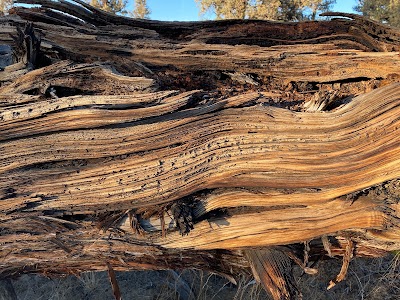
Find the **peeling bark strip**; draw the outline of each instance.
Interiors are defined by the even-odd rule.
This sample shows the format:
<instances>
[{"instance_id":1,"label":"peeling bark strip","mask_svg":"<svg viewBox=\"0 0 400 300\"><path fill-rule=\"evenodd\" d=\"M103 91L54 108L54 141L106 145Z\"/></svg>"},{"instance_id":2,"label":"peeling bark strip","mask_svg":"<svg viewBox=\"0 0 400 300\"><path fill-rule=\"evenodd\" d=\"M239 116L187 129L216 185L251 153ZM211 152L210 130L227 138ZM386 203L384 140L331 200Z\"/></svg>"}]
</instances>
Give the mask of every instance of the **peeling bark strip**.
<instances>
[{"instance_id":1,"label":"peeling bark strip","mask_svg":"<svg viewBox=\"0 0 400 300\"><path fill-rule=\"evenodd\" d=\"M198 268L212 271L235 283L239 273L254 274L277 300L300 297L291 274L292 260L309 275L318 273L311 263L322 257L343 256L343 268L331 286L344 279L351 256L375 257L400 248L399 214L400 184L400 55L400 32L349 13L330 21L289 23L248 20L235 20L196 22L165 22L131 19L108 14L77 0L73 2L37 0L24 0L20 3L42 5L36 8L15 7L10 16L0 18L0 38L7 57L1 61L0 84L0 278L28 273L61 275L108 269L116 297L121 297L112 270Z\"/></svg>"},{"instance_id":2,"label":"peeling bark strip","mask_svg":"<svg viewBox=\"0 0 400 300\"><path fill-rule=\"evenodd\" d=\"M301 299L302 297L296 287L296 284L293 277L291 268L292 268L290 259L283 252L278 249L270 248L266 248L261 250L245 250L246 255L250 263L253 274L257 281L262 283L263 287L270 292L274 300L295 299Z\"/></svg>"}]
</instances>

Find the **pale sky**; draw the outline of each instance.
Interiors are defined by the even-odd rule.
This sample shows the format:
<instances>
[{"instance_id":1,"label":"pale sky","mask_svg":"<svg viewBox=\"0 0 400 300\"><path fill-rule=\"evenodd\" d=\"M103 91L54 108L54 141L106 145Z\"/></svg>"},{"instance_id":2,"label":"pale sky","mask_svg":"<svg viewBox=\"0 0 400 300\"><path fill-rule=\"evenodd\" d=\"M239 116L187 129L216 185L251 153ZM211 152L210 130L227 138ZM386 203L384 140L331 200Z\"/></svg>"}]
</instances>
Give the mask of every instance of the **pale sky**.
<instances>
[{"instance_id":1,"label":"pale sky","mask_svg":"<svg viewBox=\"0 0 400 300\"><path fill-rule=\"evenodd\" d=\"M149 7L151 11L150 19L158 20L175 21L187 21L200 20L201 18L199 15L199 9L195 0L147 0ZM353 7L357 4L358 0L337 0L333 8L333 11L348 12L354 12ZM133 0L129 0L128 9L133 10ZM209 16L210 19L213 16Z\"/></svg>"}]
</instances>

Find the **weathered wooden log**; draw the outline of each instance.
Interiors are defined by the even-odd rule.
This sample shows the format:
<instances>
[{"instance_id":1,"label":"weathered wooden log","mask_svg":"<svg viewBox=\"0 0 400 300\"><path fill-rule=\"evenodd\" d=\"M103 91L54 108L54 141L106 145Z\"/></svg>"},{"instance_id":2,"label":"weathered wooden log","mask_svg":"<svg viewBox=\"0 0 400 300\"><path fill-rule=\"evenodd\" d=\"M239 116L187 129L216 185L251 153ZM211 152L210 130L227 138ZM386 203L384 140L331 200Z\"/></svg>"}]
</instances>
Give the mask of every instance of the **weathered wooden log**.
<instances>
[{"instance_id":1,"label":"weathered wooden log","mask_svg":"<svg viewBox=\"0 0 400 300\"><path fill-rule=\"evenodd\" d=\"M14 8L11 16L0 19L0 37L13 51L13 65L8 56L0 76L0 277L17 276L23 273L65 274L93 270L165 269L190 267L211 270L235 282L235 276L242 272L253 273L277 300L301 297L291 278L291 262L297 263L308 273L316 272L308 263L323 256L344 256L342 272L331 282L331 286L342 280L352 256L379 256L400 248L399 214L400 184L400 55L400 32L354 15L329 21L294 23L241 20L194 22L163 22L131 19L107 14L77 0L74 5L63 1L23 0L23 4L41 4L39 8Z\"/></svg>"}]
</instances>

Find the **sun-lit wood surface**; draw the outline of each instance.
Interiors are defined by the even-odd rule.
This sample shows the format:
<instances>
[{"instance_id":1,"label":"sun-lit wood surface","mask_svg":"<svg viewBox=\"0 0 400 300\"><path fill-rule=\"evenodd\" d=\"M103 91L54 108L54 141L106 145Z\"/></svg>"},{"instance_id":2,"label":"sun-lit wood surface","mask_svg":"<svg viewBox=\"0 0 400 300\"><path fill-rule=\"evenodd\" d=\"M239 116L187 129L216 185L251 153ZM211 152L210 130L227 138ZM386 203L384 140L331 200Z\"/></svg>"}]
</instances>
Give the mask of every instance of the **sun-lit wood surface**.
<instances>
[{"instance_id":1,"label":"sun-lit wood surface","mask_svg":"<svg viewBox=\"0 0 400 300\"><path fill-rule=\"evenodd\" d=\"M13 49L1 56L0 89L0 275L4 277L32 272L51 274L77 273L89 270L104 270L111 266L116 270L182 268L190 267L211 270L232 280L241 272L253 273L275 297L294 298L297 292L288 288L290 279L281 280L293 260L309 273L308 252L311 260L323 255L343 256L344 270L352 256L379 256L388 251L400 249L399 212L400 186L400 32L352 14L330 21L290 23L244 20L189 22L164 22L132 19L106 14L78 1L68 4L62 1L22 0L29 4L42 4L39 8L14 8L11 15L0 19L0 38Z\"/></svg>"}]
</instances>

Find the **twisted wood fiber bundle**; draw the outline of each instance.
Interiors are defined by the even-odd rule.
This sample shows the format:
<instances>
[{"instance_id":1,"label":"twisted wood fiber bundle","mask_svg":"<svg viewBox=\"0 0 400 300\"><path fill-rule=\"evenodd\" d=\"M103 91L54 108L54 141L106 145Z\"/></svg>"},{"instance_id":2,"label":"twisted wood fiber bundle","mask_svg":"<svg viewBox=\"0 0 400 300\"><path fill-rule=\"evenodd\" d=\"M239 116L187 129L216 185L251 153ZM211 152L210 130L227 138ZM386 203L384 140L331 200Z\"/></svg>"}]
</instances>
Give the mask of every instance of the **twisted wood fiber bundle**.
<instances>
[{"instance_id":1,"label":"twisted wood fiber bundle","mask_svg":"<svg viewBox=\"0 0 400 300\"><path fill-rule=\"evenodd\" d=\"M204 210L209 211L220 207L293 205L311 207L324 229L321 234L349 228L382 226L385 216L371 202L344 208L341 203L329 200L400 176L399 120L400 84L394 84L356 98L346 105L330 113L298 113L276 108L259 106L239 108L234 106L259 98L258 94L244 95L219 103L186 109L154 117L151 108L131 108L132 116L137 114L141 120L121 126L96 129L67 131L74 122L68 123L67 128L57 127L59 132L24 137L24 122L30 123L30 118L20 120L20 134L18 138L1 142L1 198L10 198L1 202L1 210L5 212L36 203L26 211L36 212L53 210L81 212L94 211L101 208L114 209L131 208L171 201L204 189L227 187L254 187L295 190L290 193L277 191L262 193L238 192L215 195L204 201ZM229 218L229 234L239 238L237 246L254 245L254 240L244 241L243 232L231 230L235 226L243 229L251 216ZM196 237L193 233L190 239L171 236L172 242L162 242L172 247L191 247ZM79 123L83 128L92 118L86 116L93 108L78 106L81 113ZM172 111L176 101L187 101L188 92L167 99ZM269 225L264 218L258 218L261 228L255 225L251 234L264 232ZM226 247L217 230L213 230L217 244L201 248ZM293 230L299 228L293 221L293 217L288 211L279 221L283 223L287 216ZM76 110L47 113L51 116L74 114ZM97 101L102 98L85 96L77 102ZM276 225L275 213L263 212L273 219L271 227ZM207 224L196 227L194 233L203 231ZM300 214L304 208L295 207L292 214ZM331 212L337 213L338 219L327 218ZM344 215L348 215L353 223L343 222ZM208 243L213 240L212 233L206 232ZM126 102L122 99L115 99L114 106ZM47 102L40 102L38 107L45 108ZM286 242L295 242L292 234ZM96 109L106 115L109 111ZM110 111L118 116L118 109ZM8 197L11 188L14 197ZM309 237L316 234L310 229ZM3 108L5 114L11 108ZM42 122L39 116L34 122ZM352 218L353 214L359 214L358 218ZM12 121L5 120L3 126ZM105 118L104 125L110 122ZM119 119L111 119L118 123Z\"/></svg>"}]
</instances>

